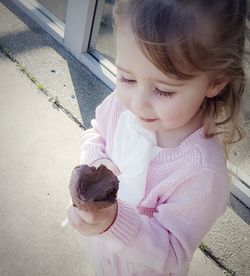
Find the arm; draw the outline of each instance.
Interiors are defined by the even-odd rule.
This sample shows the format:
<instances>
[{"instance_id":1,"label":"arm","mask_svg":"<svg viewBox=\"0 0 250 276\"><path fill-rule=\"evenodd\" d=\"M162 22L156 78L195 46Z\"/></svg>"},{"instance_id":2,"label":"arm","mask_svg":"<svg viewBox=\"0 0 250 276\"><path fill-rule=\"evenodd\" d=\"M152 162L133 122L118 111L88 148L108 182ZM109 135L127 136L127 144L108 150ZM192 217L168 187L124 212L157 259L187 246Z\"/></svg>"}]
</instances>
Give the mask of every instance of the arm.
<instances>
[{"instance_id":1,"label":"arm","mask_svg":"<svg viewBox=\"0 0 250 276\"><path fill-rule=\"evenodd\" d=\"M82 133L80 141L81 143L81 149L80 164L86 164L91 166L99 167L102 163L116 175L120 174L118 167L110 160L106 150L106 144L109 120L111 120L111 125L114 127L117 119L121 111L115 101L115 93L113 92L96 108L96 119L91 120L92 128L87 130ZM113 222L116 216L117 210L117 204L113 204L113 205L100 211L91 213L80 211L71 204L67 210L68 219L70 224L81 233L84 235L98 234L106 230ZM112 136L113 129L111 128L110 135Z\"/></svg>"},{"instance_id":2,"label":"arm","mask_svg":"<svg viewBox=\"0 0 250 276\"><path fill-rule=\"evenodd\" d=\"M92 128L84 131L81 135L80 139L81 147L80 164L92 165L94 161L101 159L110 159L106 152L107 127L110 119L110 115L112 108L114 104L114 93L111 93L96 109L95 119L91 121Z\"/></svg>"},{"instance_id":3,"label":"arm","mask_svg":"<svg viewBox=\"0 0 250 276\"><path fill-rule=\"evenodd\" d=\"M95 160L108 158L108 157L105 151L105 140L101 133L98 125L95 119L91 121L92 128L87 130L82 133L80 139L81 147L80 164L86 164L91 165Z\"/></svg>"},{"instance_id":4,"label":"arm","mask_svg":"<svg viewBox=\"0 0 250 276\"><path fill-rule=\"evenodd\" d=\"M113 242L108 242L110 250L124 258L136 268L138 266L145 266L161 273L172 272L182 267L184 263L190 262L194 251L220 215L225 211L228 195L228 176L208 169L204 169L201 171L192 173L179 182L174 192L166 199L164 203L159 205L151 218L147 216L139 214L134 208L119 201L117 218L108 231L102 234L103 238Z\"/></svg>"}]
</instances>

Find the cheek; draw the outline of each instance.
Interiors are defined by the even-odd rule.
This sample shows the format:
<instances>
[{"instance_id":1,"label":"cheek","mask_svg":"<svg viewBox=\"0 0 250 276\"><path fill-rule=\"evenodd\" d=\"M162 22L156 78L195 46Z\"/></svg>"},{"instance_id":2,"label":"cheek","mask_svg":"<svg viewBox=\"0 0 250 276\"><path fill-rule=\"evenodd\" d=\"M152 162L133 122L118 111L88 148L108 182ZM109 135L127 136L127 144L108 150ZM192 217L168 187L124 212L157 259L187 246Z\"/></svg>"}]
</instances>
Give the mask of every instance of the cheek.
<instances>
[{"instance_id":1,"label":"cheek","mask_svg":"<svg viewBox=\"0 0 250 276\"><path fill-rule=\"evenodd\" d=\"M193 101L182 101L181 103L177 103L173 105L165 106L167 107L159 109L159 114L164 122L164 124L170 126L168 127L179 125L185 124L188 121L197 113L201 104L200 100L195 102Z\"/></svg>"},{"instance_id":2,"label":"cheek","mask_svg":"<svg viewBox=\"0 0 250 276\"><path fill-rule=\"evenodd\" d=\"M123 106L128 107L129 103L129 99L128 92L127 94L125 90L124 92L124 88L119 86L120 85L117 85L116 90L117 98L118 100Z\"/></svg>"}]
</instances>

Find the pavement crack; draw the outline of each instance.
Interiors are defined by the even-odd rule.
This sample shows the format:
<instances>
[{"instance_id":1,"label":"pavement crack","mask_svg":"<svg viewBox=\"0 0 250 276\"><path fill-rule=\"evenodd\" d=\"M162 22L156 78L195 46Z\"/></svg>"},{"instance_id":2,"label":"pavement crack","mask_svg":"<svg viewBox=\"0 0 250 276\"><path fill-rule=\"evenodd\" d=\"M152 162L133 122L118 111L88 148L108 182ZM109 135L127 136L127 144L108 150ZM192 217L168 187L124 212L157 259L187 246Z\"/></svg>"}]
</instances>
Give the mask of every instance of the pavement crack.
<instances>
[{"instance_id":1,"label":"pavement crack","mask_svg":"<svg viewBox=\"0 0 250 276\"><path fill-rule=\"evenodd\" d=\"M209 258L221 269L222 269L225 274L229 276L234 276L236 275L236 271L234 271L231 269L225 266L220 259L216 257L210 248L206 245L205 246L203 242L199 247L201 251Z\"/></svg>"},{"instance_id":2,"label":"pavement crack","mask_svg":"<svg viewBox=\"0 0 250 276\"><path fill-rule=\"evenodd\" d=\"M3 54L5 54L7 58L9 58L12 62L16 64L16 66L19 70L22 73L31 81L36 85L36 87L48 97L48 101L52 103L52 107L56 109L61 110L72 120L81 128L84 130L86 129L82 123L68 110L61 105L57 97L50 94L49 92L42 83L38 82L36 78L28 71L26 67L21 64L15 57L10 50L6 47L0 42L0 52L1 50Z\"/></svg>"}]
</instances>

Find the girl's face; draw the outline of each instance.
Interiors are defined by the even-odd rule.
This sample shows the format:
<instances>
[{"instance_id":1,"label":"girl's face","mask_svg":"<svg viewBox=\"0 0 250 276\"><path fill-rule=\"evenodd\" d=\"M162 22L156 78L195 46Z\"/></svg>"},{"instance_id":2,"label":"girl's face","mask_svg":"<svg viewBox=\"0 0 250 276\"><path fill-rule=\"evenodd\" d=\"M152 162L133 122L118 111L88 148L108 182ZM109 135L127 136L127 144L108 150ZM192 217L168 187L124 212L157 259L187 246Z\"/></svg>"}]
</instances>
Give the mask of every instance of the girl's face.
<instances>
[{"instance_id":1,"label":"girl's face","mask_svg":"<svg viewBox=\"0 0 250 276\"><path fill-rule=\"evenodd\" d=\"M117 34L117 56L116 60L117 72L117 85L116 90L118 98L122 105L132 112L136 117L141 125L145 128L156 132L156 136L158 141L158 145L166 146L166 143L171 143L170 139L176 140L184 138L202 126L202 121L198 111L205 97L211 94L209 79L205 74L201 74L190 80L182 80L178 79L173 76L168 76L163 73L150 62L138 47L133 34L126 24L118 27Z\"/></svg>"}]
</instances>

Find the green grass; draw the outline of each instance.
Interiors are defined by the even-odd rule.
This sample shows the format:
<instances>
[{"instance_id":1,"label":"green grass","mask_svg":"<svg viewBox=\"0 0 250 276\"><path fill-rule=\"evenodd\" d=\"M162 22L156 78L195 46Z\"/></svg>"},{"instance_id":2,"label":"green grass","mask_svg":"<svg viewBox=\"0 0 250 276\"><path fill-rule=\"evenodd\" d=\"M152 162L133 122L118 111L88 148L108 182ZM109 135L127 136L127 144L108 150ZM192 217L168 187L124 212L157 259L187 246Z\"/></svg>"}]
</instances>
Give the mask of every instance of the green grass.
<instances>
[{"instance_id":1,"label":"green grass","mask_svg":"<svg viewBox=\"0 0 250 276\"><path fill-rule=\"evenodd\" d=\"M9 49L0 43L0 49L10 60L16 64L16 66L20 72L24 74L35 84L37 88L43 92L46 96L49 96L49 92L48 91L45 87L45 85L39 82L38 81L35 76L34 76L29 72L27 68L17 61L13 54L11 53L10 49ZM59 103L58 99L57 102L52 102L55 104L59 104Z\"/></svg>"}]
</instances>

